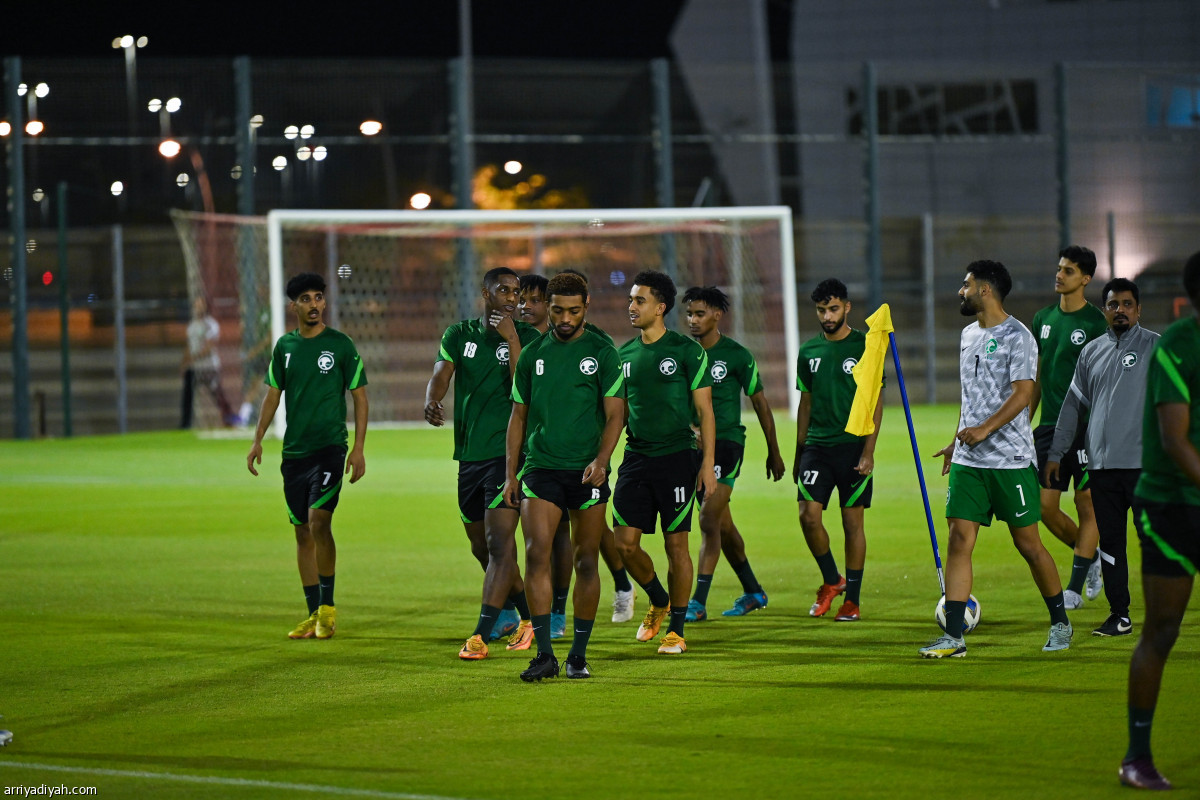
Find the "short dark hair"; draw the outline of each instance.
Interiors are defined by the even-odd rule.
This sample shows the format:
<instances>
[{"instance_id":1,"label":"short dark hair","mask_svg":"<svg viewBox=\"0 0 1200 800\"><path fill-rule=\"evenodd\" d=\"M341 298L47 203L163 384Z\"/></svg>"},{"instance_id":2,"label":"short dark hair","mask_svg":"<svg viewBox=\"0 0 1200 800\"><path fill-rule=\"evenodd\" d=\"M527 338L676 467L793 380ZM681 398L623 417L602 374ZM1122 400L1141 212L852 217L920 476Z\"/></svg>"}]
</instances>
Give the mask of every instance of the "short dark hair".
<instances>
[{"instance_id":1,"label":"short dark hair","mask_svg":"<svg viewBox=\"0 0 1200 800\"><path fill-rule=\"evenodd\" d=\"M1071 245L1059 251L1059 257L1068 259L1070 261L1075 263L1085 275L1094 277L1097 264L1095 253L1088 248L1077 245Z\"/></svg>"},{"instance_id":2,"label":"short dark hair","mask_svg":"<svg viewBox=\"0 0 1200 800\"><path fill-rule=\"evenodd\" d=\"M1007 269L1001 262L990 260L977 260L968 265L967 270L979 282L986 282L999 294L1001 302L1006 298L1012 287L1012 279Z\"/></svg>"},{"instance_id":3,"label":"short dark hair","mask_svg":"<svg viewBox=\"0 0 1200 800\"><path fill-rule=\"evenodd\" d=\"M1200 251L1190 257L1185 264L1183 272L1183 284L1188 297L1195 303L1200 303Z\"/></svg>"},{"instance_id":4,"label":"short dark hair","mask_svg":"<svg viewBox=\"0 0 1200 800\"><path fill-rule=\"evenodd\" d=\"M326 283L323 277L316 273L306 272L295 275L289 280L286 289L286 294L289 300L295 301L303 292L316 290L323 293L326 289Z\"/></svg>"},{"instance_id":5,"label":"short dark hair","mask_svg":"<svg viewBox=\"0 0 1200 800\"><path fill-rule=\"evenodd\" d=\"M577 276L581 279L585 285L589 284L587 276L580 271L573 268L566 268L561 270L559 274L569 274Z\"/></svg>"},{"instance_id":6,"label":"short dark hair","mask_svg":"<svg viewBox=\"0 0 1200 800\"><path fill-rule=\"evenodd\" d=\"M564 296L581 296L586 303L588 299L588 288L586 283L578 274L562 272L549 279L546 294L547 298L553 295Z\"/></svg>"},{"instance_id":7,"label":"short dark hair","mask_svg":"<svg viewBox=\"0 0 1200 800\"><path fill-rule=\"evenodd\" d=\"M498 277L510 275L519 279L519 275L513 269L506 267L496 267L483 274L482 283L483 288L489 288L498 281Z\"/></svg>"},{"instance_id":8,"label":"short dark hair","mask_svg":"<svg viewBox=\"0 0 1200 800\"><path fill-rule=\"evenodd\" d=\"M1126 278L1113 278L1107 282L1103 288L1101 298L1103 304L1107 303L1109 293L1127 291L1131 292L1136 303L1140 304L1140 299L1138 287L1133 281Z\"/></svg>"},{"instance_id":9,"label":"short dark hair","mask_svg":"<svg viewBox=\"0 0 1200 800\"><path fill-rule=\"evenodd\" d=\"M527 274L519 277L519 293L524 293L527 291L539 292L544 296L548 296L547 288L548 280L546 277L536 274Z\"/></svg>"},{"instance_id":10,"label":"short dark hair","mask_svg":"<svg viewBox=\"0 0 1200 800\"><path fill-rule=\"evenodd\" d=\"M811 298L814 303L823 303L834 298L844 300L848 300L848 290L844 283L834 277L820 281L811 294Z\"/></svg>"},{"instance_id":11,"label":"short dark hair","mask_svg":"<svg viewBox=\"0 0 1200 800\"><path fill-rule=\"evenodd\" d=\"M727 295L715 286L690 287L684 294L681 302L685 305L694 301L702 302L710 308L724 312L728 310L729 304Z\"/></svg>"},{"instance_id":12,"label":"short dark hair","mask_svg":"<svg viewBox=\"0 0 1200 800\"><path fill-rule=\"evenodd\" d=\"M649 288L656 299L665 304L664 315L670 312L674 306L677 290L673 281L669 276L662 272L651 270L644 270L635 276L631 283Z\"/></svg>"}]
</instances>

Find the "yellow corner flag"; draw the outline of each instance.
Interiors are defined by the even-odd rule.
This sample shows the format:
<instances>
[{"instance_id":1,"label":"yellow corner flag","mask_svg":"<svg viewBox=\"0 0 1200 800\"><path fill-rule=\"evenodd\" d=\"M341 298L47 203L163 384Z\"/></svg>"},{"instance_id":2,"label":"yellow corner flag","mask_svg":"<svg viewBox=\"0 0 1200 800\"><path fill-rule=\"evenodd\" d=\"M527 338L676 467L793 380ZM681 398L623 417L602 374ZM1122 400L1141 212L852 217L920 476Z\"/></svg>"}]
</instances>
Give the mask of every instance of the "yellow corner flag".
<instances>
[{"instance_id":1,"label":"yellow corner flag","mask_svg":"<svg viewBox=\"0 0 1200 800\"><path fill-rule=\"evenodd\" d=\"M875 429L873 418L881 390L884 364L889 344L889 334L894 330L889 307L885 302L866 321L868 325L864 353L852 371L856 385L855 395L845 428L846 432L858 436L869 436Z\"/></svg>"}]
</instances>

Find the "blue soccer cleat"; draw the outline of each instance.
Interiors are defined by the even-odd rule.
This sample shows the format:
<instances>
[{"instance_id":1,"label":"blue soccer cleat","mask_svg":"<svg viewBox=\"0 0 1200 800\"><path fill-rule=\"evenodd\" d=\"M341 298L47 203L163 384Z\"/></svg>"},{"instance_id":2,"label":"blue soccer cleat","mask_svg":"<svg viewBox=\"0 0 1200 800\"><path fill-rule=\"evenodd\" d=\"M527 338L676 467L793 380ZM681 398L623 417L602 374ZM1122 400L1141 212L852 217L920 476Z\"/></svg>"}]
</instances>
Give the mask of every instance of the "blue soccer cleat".
<instances>
[{"instance_id":1,"label":"blue soccer cleat","mask_svg":"<svg viewBox=\"0 0 1200 800\"><path fill-rule=\"evenodd\" d=\"M551 613L551 639L560 639L565 637L566 621L565 613Z\"/></svg>"},{"instance_id":2,"label":"blue soccer cleat","mask_svg":"<svg viewBox=\"0 0 1200 800\"><path fill-rule=\"evenodd\" d=\"M706 620L707 616L706 607L702 604L693 599L689 601L685 619L686 622L697 622Z\"/></svg>"},{"instance_id":3,"label":"blue soccer cleat","mask_svg":"<svg viewBox=\"0 0 1200 800\"><path fill-rule=\"evenodd\" d=\"M744 616L755 610L767 607L768 603L767 595L764 590L759 592L743 594L735 600L732 608L722 612L722 616Z\"/></svg>"},{"instance_id":4,"label":"blue soccer cleat","mask_svg":"<svg viewBox=\"0 0 1200 800\"><path fill-rule=\"evenodd\" d=\"M494 641L511 634L516 630L520 623L520 617L518 613L515 609L504 609L497 618L489 637L489 641Z\"/></svg>"}]
</instances>

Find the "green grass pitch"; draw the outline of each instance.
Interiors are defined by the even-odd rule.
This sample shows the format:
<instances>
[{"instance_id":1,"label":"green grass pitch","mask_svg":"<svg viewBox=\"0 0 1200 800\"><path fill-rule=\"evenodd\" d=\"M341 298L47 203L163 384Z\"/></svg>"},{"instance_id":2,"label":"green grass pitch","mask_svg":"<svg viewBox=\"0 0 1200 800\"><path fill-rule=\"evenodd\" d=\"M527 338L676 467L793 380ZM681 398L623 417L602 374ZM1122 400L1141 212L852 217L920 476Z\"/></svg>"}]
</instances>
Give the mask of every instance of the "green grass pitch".
<instances>
[{"instance_id":1,"label":"green grass pitch","mask_svg":"<svg viewBox=\"0 0 1200 800\"><path fill-rule=\"evenodd\" d=\"M860 624L807 617L819 576L798 528L794 486L767 483L761 472L765 449L751 417L749 452L732 503L752 564L770 596L770 607L746 617L688 625L688 654L669 658L634 640L635 626L608 623L612 584L602 569L602 606L589 654L595 679L526 685L516 677L532 654L497 652L483 662L461 663L455 653L475 624L481 578L458 521L448 430L376 430L368 436L366 478L345 490L337 513L339 630L332 641L289 641L284 634L305 614L278 473L278 442L269 444L259 479L244 470L248 439L204 439L185 433L0 444L0 584L3 600L0 663L0 727L14 731L14 743L0 751L0 785L98 786L100 797L239 798L310 796L485 798L584 798L782 796L1124 797L1115 774L1125 747L1125 678L1134 638L1100 639L1088 634L1107 614L1103 598L1072 614L1076 642L1066 653L1042 653L1048 614L1004 527L983 529L975 557L975 589L984 617L964 660L923 661L915 650L935 636L936 577L903 415L891 406L878 449L874 507L867 514L868 554ZM1200 791L1195 731L1200 709L1200 604L1195 599L1167 669L1154 734L1156 761L1184 793ZM937 533L945 548L944 479L930 454L951 439L957 409L942 407L915 410ZM710 612L723 610L740 591L731 570L722 561L710 595ZM1066 577L1071 553L1044 531L1043 537ZM1134 543L1133 620L1140 631L1142 609ZM780 416L780 437L789 461L795 427ZM827 514L839 566L843 565L839 520ZM660 541L650 536L647 548L665 570Z\"/></svg>"}]
</instances>

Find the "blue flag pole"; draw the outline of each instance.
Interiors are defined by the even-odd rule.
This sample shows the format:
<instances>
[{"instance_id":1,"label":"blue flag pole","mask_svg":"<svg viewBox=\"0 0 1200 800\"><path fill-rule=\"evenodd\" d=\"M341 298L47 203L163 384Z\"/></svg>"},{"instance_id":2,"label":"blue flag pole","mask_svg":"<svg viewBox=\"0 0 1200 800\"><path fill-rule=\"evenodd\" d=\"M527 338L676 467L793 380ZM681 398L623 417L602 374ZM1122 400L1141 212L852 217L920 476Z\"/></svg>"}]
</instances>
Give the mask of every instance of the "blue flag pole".
<instances>
[{"instance_id":1,"label":"blue flag pole","mask_svg":"<svg viewBox=\"0 0 1200 800\"><path fill-rule=\"evenodd\" d=\"M908 397L894 332L889 332L889 339L906 418L913 455L921 492L939 585L940 593L945 594L944 574L926 486Z\"/></svg>"}]
</instances>

